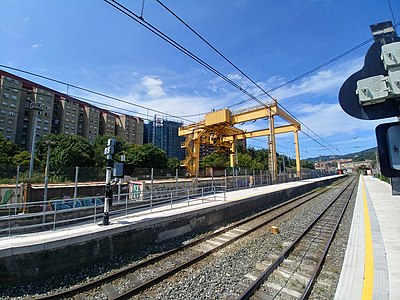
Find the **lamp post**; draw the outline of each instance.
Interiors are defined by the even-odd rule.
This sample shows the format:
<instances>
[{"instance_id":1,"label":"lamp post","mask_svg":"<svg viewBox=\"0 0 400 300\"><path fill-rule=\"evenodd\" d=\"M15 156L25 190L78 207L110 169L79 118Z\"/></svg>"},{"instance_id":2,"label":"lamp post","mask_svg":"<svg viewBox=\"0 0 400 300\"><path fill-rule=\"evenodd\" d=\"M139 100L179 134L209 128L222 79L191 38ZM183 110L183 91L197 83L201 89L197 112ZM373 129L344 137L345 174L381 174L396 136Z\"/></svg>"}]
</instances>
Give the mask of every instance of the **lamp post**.
<instances>
[{"instance_id":1,"label":"lamp post","mask_svg":"<svg viewBox=\"0 0 400 300\"><path fill-rule=\"evenodd\" d=\"M46 141L47 147L48 145L47 151L47 155L45 171L45 184L44 188L43 205L43 223L45 223L45 214L44 214L46 210L48 191L48 178L49 168L50 154L51 145L53 145L56 143L53 141Z\"/></svg>"},{"instance_id":2,"label":"lamp post","mask_svg":"<svg viewBox=\"0 0 400 300\"><path fill-rule=\"evenodd\" d=\"M38 111L41 110L39 111L43 110L39 107L42 105L36 102L32 102L30 105L30 109L34 110L34 118L35 116L34 123L33 132L31 150L31 156L30 161L29 174L28 178L30 179L32 175L33 171L34 163L34 158L36 142L36 134L38 118Z\"/></svg>"}]
</instances>

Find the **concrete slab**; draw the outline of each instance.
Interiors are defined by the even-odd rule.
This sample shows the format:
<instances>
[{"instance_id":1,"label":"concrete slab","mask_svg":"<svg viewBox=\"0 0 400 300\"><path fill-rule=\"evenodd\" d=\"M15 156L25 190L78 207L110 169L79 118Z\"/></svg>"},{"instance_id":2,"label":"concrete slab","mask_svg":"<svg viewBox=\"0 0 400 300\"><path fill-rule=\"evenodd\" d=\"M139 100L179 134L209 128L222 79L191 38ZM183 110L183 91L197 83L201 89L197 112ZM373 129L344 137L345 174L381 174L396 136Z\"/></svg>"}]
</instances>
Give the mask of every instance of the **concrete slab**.
<instances>
[{"instance_id":1,"label":"concrete slab","mask_svg":"<svg viewBox=\"0 0 400 300\"><path fill-rule=\"evenodd\" d=\"M362 299L363 288L366 275L366 264L373 264L373 299L397 299L400 294L400 261L398 258L400 254L400 244L398 240L400 229L400 219L399 215L400 205L400 196L392 196L390 185L378 179L368 176L362 176L360 180L350 234L344 262L335 297L335 299ZM365 196L369 214L370 232L372 239L373 261L365 261L366 246L365 237L366 233L365 224L365 210L361 180L365 183Z\"/></svg>"}]
</instances>

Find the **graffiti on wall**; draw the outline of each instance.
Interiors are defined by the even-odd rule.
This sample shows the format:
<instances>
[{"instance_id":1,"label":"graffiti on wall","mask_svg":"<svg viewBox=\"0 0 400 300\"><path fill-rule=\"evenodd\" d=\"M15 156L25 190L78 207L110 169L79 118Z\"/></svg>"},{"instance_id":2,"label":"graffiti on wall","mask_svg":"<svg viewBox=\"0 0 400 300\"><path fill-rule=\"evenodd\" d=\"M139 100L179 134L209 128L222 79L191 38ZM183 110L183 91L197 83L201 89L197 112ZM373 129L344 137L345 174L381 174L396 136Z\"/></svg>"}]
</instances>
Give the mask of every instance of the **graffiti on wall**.
<instances>
[{"instance_id":1,"label":"graffiti on wall","mask_svg":"<svg viewBox=\"0 0 400 300\"><path fill-rule=\"evenodd\" d=\"M22 199L18 196L23 194L23 185L19 185L18 190L19 195L16 194L17 191L15 187L8 185L9 186L4 186L0 187L0 205L13 204L17 203L21 203Z\"/></svg>"}]
</instances>

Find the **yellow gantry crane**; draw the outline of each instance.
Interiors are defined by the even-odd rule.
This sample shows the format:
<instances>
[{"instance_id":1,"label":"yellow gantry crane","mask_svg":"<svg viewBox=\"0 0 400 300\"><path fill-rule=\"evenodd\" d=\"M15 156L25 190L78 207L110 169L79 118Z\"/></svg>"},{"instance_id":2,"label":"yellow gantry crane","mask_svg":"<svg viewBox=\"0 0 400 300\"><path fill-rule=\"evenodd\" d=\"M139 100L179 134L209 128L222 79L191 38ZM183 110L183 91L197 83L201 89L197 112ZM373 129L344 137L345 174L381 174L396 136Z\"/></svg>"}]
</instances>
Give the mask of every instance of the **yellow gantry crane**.
<instances>
[{"instance_id":1,"label":"yellow gantry crane","mask_svg":"<svg viewBox=\"0 0 400 300\"><path fill-rule=\"evenodd\" d=\"M180 164L187 168L190 174L197 176L199 171L200 151L201 144L213 145L219 148L230 152L230 167L236 166L236 141L251 138L263 136L268 136L270 155L270 168L272 180L276 181L277 164L275 134L293 132L296 156L296 165L297 175L299 178L301 173L299 143L298 140L298 132L301 128L300 124L293 118L279 107L276 102L274 104L249 108L233 114L229 109L223 109L206 114L203 121L185 126L179 127L179 136L186 136L185 142L182 143L182 147L186 149L186 159ZM234 127L234 125L256 120L260 119L269 119L269 128L248 132L238 128ZM275 116L278 116L290 124L287 125L275 127Z\"/></svg>"}]
</instances>

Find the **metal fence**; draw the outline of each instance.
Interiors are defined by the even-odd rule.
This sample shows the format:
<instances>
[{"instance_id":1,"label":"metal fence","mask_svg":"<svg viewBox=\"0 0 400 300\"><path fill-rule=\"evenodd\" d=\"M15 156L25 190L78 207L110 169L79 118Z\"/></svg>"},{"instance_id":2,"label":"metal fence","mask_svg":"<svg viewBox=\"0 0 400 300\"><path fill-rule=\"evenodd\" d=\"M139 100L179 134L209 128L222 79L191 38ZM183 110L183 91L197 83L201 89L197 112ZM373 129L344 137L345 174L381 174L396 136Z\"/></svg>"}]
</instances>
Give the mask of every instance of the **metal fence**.
<instances>
[{"instance_id":1,"label":"metal fence","mask_svg":"<svg viewBox=\"0 0 400 300\"><path fill-rule=\"evenodd\" d=\"M277 182L272 182L270 171L263 171L232 169L225 169L222 176L214 176L215 172L209 177L195 178L181 177L179 171L167 173L163 172L154 172L144 173L141 181L138 176L135 181L131 181L128 191L121 192L121 183L114 195L110 216L126 216L132 213L146 210L151 212L156 208L171 209L183 203L187 205L203 203L205 201L225 201L227 191L299 180L331 175L333 173L321 173L314 170L303 170L301 178L297 177L295 172L284 172L277 174ZM75 196L49 200L45 199L38 201L0 204L0 236L9 236L23 233L47 230L54 230L67 225L79 223L93 223L100 222L103 215L104 196L79 197ZM154 174L166 174L162 179ZM135 189L135 185L140 185L141 189Z\"/></svg>"}]
</instances>

